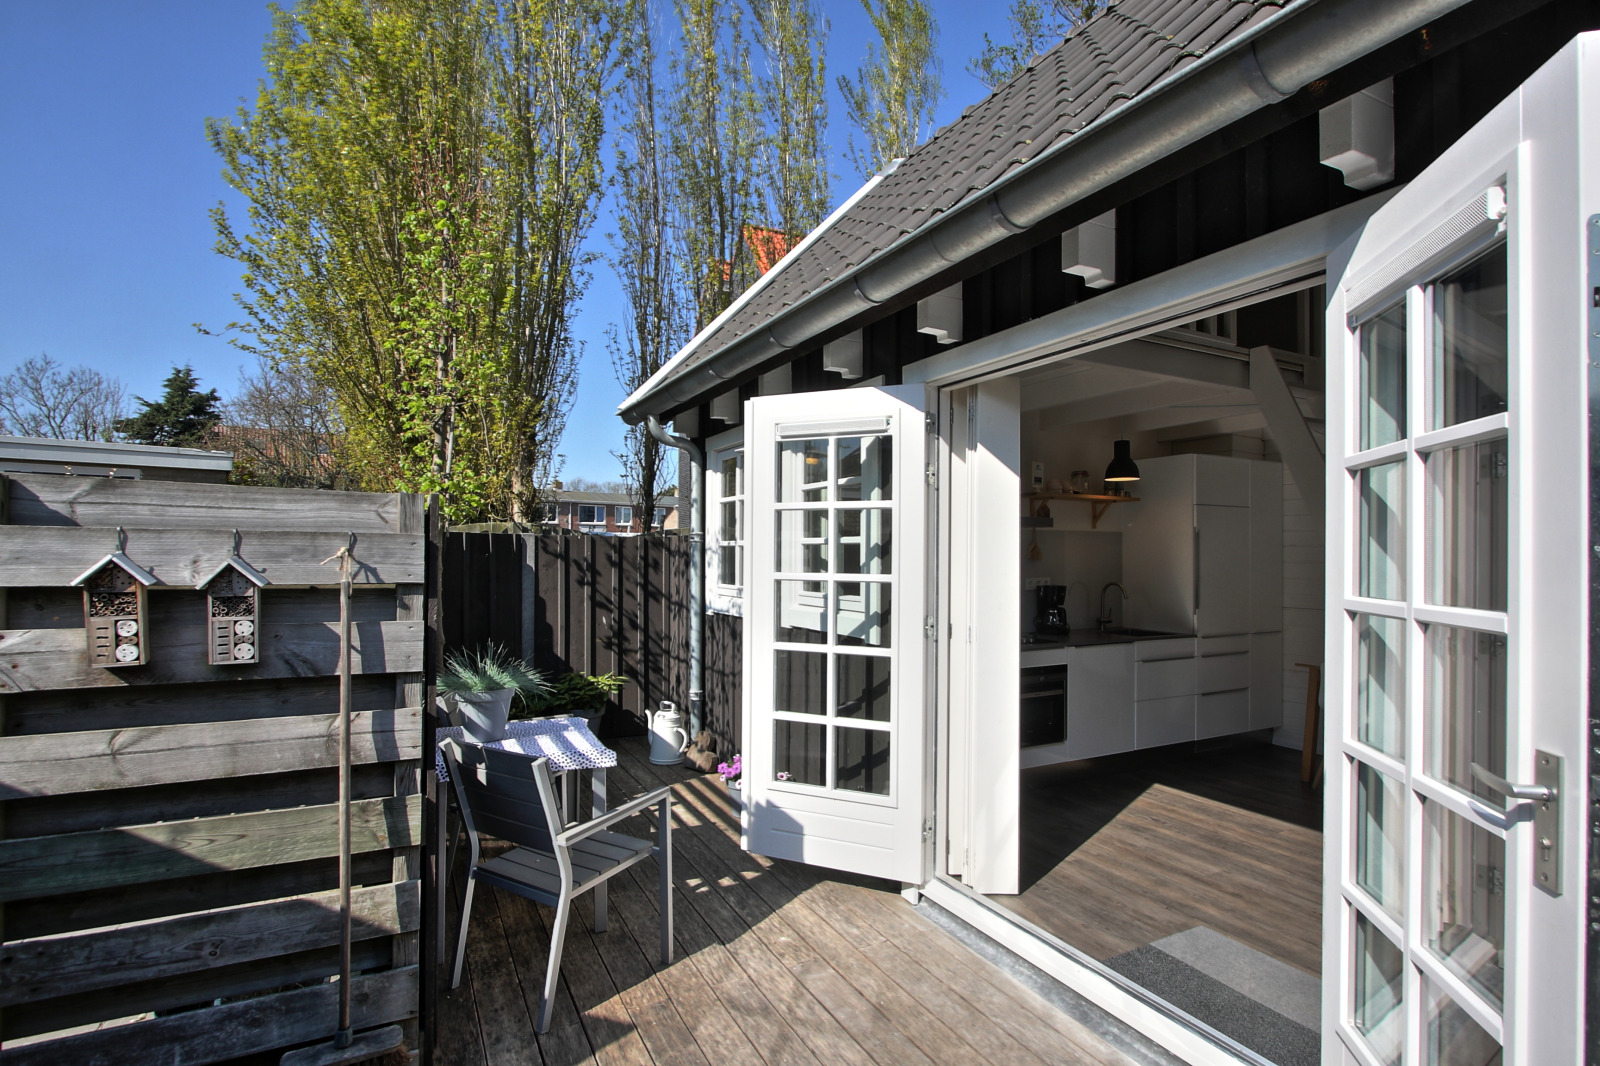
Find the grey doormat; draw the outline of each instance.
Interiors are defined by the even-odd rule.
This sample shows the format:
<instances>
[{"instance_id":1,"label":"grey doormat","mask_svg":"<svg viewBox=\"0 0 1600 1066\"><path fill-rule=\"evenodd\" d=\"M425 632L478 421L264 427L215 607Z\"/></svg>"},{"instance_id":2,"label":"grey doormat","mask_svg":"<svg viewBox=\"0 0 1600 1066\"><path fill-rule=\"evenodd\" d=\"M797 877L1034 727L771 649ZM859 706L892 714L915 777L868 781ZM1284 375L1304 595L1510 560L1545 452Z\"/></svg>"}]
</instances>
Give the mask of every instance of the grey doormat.
<instances>
[{"instance_id":1,"label":"grey doormat","mask_svg":"<svg viewBox=\"0 0 1600 1066\"><path fill-rule=\"evenodd\" d=\"M1112 957L1105 964L1156 995L1279 1066L1319 1066L1320 1037L1316 1027L1320 984L1317 979L1202 926Z\"/></svg>"}]
</instances>

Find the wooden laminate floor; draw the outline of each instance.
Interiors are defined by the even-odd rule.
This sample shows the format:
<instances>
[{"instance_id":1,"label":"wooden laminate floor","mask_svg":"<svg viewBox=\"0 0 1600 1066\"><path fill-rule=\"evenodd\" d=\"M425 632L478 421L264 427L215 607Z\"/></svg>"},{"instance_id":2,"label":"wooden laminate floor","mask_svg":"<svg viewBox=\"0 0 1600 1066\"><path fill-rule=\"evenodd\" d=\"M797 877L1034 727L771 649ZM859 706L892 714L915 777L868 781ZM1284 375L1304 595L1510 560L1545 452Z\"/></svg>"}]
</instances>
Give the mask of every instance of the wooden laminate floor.
<instances>
[{"instance_id":1,"label":"wooden laminate floor","mask_svg":"<svg viewBox=\"0 0 1600 1066\"><path fill-rule=\"evenodd\" d=\"M834 876L817 868L754 857L739 850L735 817L717 779L647 764L642 739L618 741L623 765L610 773L609 791L618 798L669 782L675 789L676 959L663 969L656 954L656 868L649 860L612 883L609 932L593 934L590 896L581 896L568 934L560 996L549 1033L534 1035L552 911L510 894L480 888L471 921L466 969L460 988L441 993L436 1063L487 1066L584 1063L809 1066L969 1063L1030 1066L1061 1063L1124 1066L1133 1061L917 914L888 884ZM647 836L648 826L624 823L620 830Z\"/></svg>"},{"instance_id":2,"label":"wooden laminate floor","mask_svg":"<svg viewBox=\"0 0 1600 1066\"><path fill-rule=\"evenodd\" d=\"M1312 975L1320 974L1321 824L1322 794L1299 782L1299 752L1263 744L1242 744L1197 753L1190 745L1026 771L1022 780L1022 893L993 900L1100 961L1202 925Z\"/></svg>"}]
</instances>

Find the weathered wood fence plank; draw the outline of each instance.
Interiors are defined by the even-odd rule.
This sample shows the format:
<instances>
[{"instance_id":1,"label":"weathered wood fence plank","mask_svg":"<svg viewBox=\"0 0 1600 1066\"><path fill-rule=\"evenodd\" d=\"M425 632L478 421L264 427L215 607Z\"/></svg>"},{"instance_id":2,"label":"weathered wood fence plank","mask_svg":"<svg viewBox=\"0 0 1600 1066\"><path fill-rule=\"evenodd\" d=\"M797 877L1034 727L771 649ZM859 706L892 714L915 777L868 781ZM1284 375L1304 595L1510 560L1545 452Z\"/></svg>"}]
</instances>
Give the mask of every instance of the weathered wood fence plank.
<instances>
[{"instance_id":1,"label":"weathered wood fence plank","mask_svg":"<svg viewBox=\"0 0 1600 1066\"><path fill-rule=\"evenodd\" d=\"M92 890L226 870L246 869L328 856L337 853L337 804L326 804L94 831L0 841L0 901L26 899L54 893ZM356 853L420 845L420 796L354 801L351 808L351 846Z\"/></svg>"},{"instance_id":2,"label":"weathered wood fence plank","mask_svg":"<svg viewBox=\"0 0 1600 1066\"><path fill-rule=\"evenodd\" d=\"M77 732L40 736L0 737L0 800L107 789L201 781L336 766L338 758L339 716L333 714ZM421 707L352 714L352 760L360 764L418 759L421 745Z\"/></svg>"},{"instance_id":3,"label":"weathered wood fence plank","mask_svg":"<svg viewBox=\"0 0 1600 1066\"><path fill-rule=\"evenodd\" d=\"M238 528L242 531L289 530L368 533L401 532L399 521L403 497L396 494L298 490L168 482L64 477L49 475L15 475L10 478L11 523L22 526L88 526L160 529Z\"/></svg>"},{"instance_id":4,"label":"weathered wood fence plank","mask_svg":"<svg viewBox=\"0 0 1600 1066\"><path fill-rule=\"evenodd\" d=\"M176 631L150 626L150 663L140 667L110 670L89 665L85 633L82 629L0 630L0 693L119 687L131 685L188 683L286 677L331 676L338 670L339 646L338 628L335 623L274 624L269 613L260 633L260 663L252 666L209 666L205 657L205 629L199 623ZM413 672L423 669L424 624L418 620L353 624L352 672L359 674Z\"/></svg>"},{"instance_id":5,"label":"weathered wood fence plank","mask_svg":"<svg viewBox=\"0 0 1600 1066\"><path fill-rule=\"evenodd\" d=\"M66 586L117 546L116 528L9 526L0 537L0 587ZM177 529L148 529L124 527L127 555L157 577L165 586L190 587L212 575L233 553L233 528ZM241 535L241 555L276 587L338 584L338 567L322 563L349 542L346 532L282 531L251 531ZM399 533L358 534L352 578L358 584L420 583L423 579L422 535Z\"/></svg>"},{"instance_id":6,"label":"weathered wood fence plank","mask_svg":"<svg viewBox=\"0 0 1600 1066\"><path fill-rule=\"evenodd\" d=\"M335 891L154 920L114 928L8 943L0 954L0 1006L14 1006L42 999L78 994L337 944L339 937L339 894ZM414 931L420 922L420 881L412 881L353 889L351 899L353 936L356 941Z\"/></svg>"},{"instance_id":7,"label":"weathered wood fence plank","mask_svg":"<svg viewBox=\"0 0 1600 1066\"><path fill-rule=\"evenodd\" d=\"M70 1036L40 1044L0 1048L0 1062L7 1066L155 1066L196 1065L330 1037L336 1022L337 988L331 983ZM354 978L351 985L352 1023L357 1029L377 1026L415 1015L417 1008L417 968L407 967Z\"/></svg>"}]
</instances>

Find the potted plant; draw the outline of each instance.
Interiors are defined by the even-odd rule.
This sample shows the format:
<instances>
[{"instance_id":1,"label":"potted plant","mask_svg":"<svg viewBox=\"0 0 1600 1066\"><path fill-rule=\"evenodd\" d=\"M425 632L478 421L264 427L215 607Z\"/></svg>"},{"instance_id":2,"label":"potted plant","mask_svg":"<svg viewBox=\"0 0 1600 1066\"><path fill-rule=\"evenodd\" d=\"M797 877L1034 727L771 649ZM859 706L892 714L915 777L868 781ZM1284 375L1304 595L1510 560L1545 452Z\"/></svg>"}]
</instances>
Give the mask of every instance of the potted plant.
<instances>
[{"instance_id":1,"label":"potted plant","mask_svg":"<svg viewBox=\"0 0 1600 1066\"><path fill-rule=\"evenodd\" d=\"M730 761L718 764L717 771L728 790L728 794L736 811L742 811L744 804L742 790L742 754L735 754Z\"/></svg>"},{"instance_id":2,"label":"potted plant","mask_svg":"<svg viewBox=\"0 0 1600 1066\"><path fill-rule=\"evenodd\" d=\"M588 675L570 672L550 682L542 692L525 697L518 709L518 717L526 716L539 717L569 714L583 717L588 728L597 734L599 722L611 697L630 680L621 674Z\"/></svg>"},{"instance_id":3,"label":"potted plant","mask_svg":"<svg viewBox=\"0 0 1600 1066\"><path fill-rule=\"evenodd\" d=\"M483 650L467 654L455 653L447 657L437 681L438 690L457 705L467 737L478 743L488 743L504 737L513 697L536 698L549 690L550 686L543 674L498 645L490 644Z\"/></svg>"}]
</instances>

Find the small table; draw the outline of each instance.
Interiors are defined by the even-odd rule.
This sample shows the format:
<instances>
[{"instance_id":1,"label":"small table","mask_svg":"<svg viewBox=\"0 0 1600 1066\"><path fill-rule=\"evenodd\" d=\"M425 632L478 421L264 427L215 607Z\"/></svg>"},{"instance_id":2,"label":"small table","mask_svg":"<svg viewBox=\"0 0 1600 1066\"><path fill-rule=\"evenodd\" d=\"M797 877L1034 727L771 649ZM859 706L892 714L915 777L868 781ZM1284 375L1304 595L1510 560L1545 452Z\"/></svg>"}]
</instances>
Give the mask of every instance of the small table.
<instances>
[{"instance_id":1,"label":"small table","mask_svg":"<svg viewBox=\"0 0 1600 1066\"><path fill-rule=\"evenodd\" d=\"M598 740L581 717L562 716L514 721L507 723L506 737L484 746L525 755L532 759L547 758L552 771L561 776L563 817L570 824L575 818L577 802L577 770L591 770L592 816L606 812L607 769L618 764L617 754ZM449 789L438 804L437 841L440 855L447 857ZM603 930L606 924L606 885L602 883L593 889L596 929ZM438 896L438 918L440 957L445 957L445 891L442 883ZM447 725L436 730L436 740L454 739L466 743L464 727ZM447 783L449 778L442 750L436 750L435 770L440 782ZM445 870L440 881L447 882L450 870Z\"/></svg>"}]
</instances>

